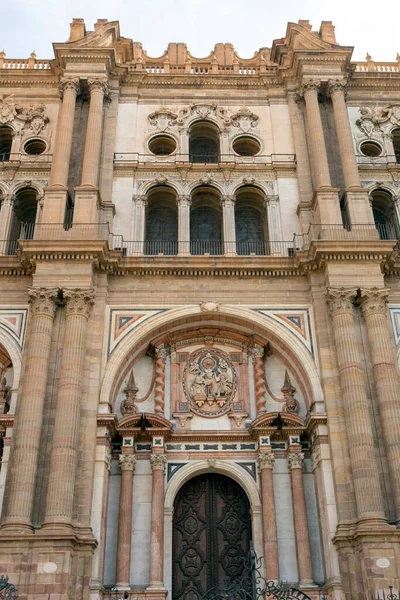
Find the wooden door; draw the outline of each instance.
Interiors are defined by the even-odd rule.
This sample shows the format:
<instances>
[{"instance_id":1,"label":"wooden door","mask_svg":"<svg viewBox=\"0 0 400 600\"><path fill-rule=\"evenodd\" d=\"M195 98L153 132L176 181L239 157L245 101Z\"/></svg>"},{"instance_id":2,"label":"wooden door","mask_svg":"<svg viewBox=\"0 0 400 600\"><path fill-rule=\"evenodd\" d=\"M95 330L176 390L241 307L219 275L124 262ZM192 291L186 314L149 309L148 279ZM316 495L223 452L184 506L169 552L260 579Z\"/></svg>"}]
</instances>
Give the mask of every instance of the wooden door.
<instances>
[{"instance_id":1,"label":"wooden door","mask_svg":"<svg viewBox=\"0 0 400 600\"><path fill-rule=\"evenodd\" d=\"M174 507L173 534L173 600L198 600L209 590L220 585L225 581L240 578L244 570L244 563L248 554L251 535L250 508L248 499L242 488L230 478L216 474L206 474L194 478L187 482L178 493Z\"/></svg>"}]
</instances>

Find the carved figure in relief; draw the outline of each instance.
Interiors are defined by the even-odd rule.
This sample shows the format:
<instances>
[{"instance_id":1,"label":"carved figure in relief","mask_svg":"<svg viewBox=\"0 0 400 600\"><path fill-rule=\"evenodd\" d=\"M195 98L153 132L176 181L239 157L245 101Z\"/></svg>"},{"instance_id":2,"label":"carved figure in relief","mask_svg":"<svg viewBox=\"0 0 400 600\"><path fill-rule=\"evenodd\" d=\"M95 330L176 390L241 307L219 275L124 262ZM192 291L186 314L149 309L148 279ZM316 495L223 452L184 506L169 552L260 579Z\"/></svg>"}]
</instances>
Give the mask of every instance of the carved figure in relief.
<instances>
[{"instance_id":1,"label":"carved figure in relief","mask_svg":"<svg viewBox=\"0 0 400 600\"><path fill-rule=\"evenodd\" d=\"M234 368L227 356L218 350L210 349L212 350L203 349L194 353L185 368L184 375L184 390L191 407L196 409L196 412L210 416L216 416L225 412L229 407L234 395L236 377Z\"/></svg>"}]
</instances>

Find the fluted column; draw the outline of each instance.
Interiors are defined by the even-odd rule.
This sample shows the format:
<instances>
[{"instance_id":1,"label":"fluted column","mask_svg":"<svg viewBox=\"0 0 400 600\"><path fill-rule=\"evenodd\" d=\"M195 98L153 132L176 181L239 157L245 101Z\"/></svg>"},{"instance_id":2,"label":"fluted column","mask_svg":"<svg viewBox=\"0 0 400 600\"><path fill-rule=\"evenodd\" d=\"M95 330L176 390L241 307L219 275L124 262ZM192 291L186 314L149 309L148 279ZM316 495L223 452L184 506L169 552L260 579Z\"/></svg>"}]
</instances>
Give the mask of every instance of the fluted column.
<instances>
[{"instance_id":1,"label":"fluted column","mask_svg":"<svg viewBox=\"0 0 400 600\"><path fill-rule=\"evenodd\" d=\"M361 309L366 325L373 367L376 391L379 405L379 412L382 423L382 431L393 491L396 521L400 525L400 381L396 364L396 353L392 333L388 319L387 305L389 289L361 289Z\"/></svg>"},{"instance_id":2,"label":"fluted column","mask_svg":"<svg viewBox=\"0 0 400 600\"><path fill-rule=\"evenodd\" d=\"M329 89L333 107L333 111L343 171L345 186L347 188L355 187L360 189L360 180L358 168L355 155L350 125L345 98L345 93L347 85L345 81L333 80L329 82Z\"/></svg>"},{"instance_id":3,"label":"fluted column","mask_svg":"<svg viewBox=\"0 0 400 600\"><path fill-rule=\"evenodd\" d=\"M60 116L57 125L57 132L54 147L52 165L49 186L59 186L63 188L67 187L68 174L72 143L73 127L75 112L76 97L79 91L79 79L63 77L60 82L60 90L63 100Z\"/></svg>"},{"instance_id":4,"label":"fluted column","mask_svg":"<svg viewBox=\"0 0 400 600\"><path fill-rule=\"evenodd\" d=\"M86 186L97 187L98 183L100 157L102 140L103 124L103 109L104 97L107 91L107 81L103 78L93 78L88 80L88 84L90 92L90 103L83 162L81 186Z\"/></svg>"},{"instance_id":5,"label":"fluted column","mask_svg":"<svg viewBox=\"0 0 400 600\"><path fill-rule=\"evenodd\" d=\"M167 351L164 345L159 345L155 350L156 361L155 368L155 413L158 414L164 415L165 397L165 375L166 361Z\"/></svg>"},{"instance_id":6,"label":"fluted column","mask_svg":"<svg viewBox=\"0 0 400 600\"><path fill-rule=\"evenodd\" d=\"M178 196L177 200L178 204L178 253L181 255L190 255L190 210L191 200L190 196Z\"/></svg>"},{"instance_id":7,"label":"fluted column","mask_svg":"<svg viewBox=\"0 0 400 600\"><path fill-rule=\"evenodd\" d=\"M311 152L311 157L316 188L327 187L331 187L331 182L326 148L323 129L318 100L318 93L320 86L320 81L311 80L303 82L302 91L305 99L307 120L308 139Z\"/></svg>"},{"instance_id":8,"label":"fluted column","mask_svg":"<svg viewBox=\"0 0 400 600\"><path fill-rule=\"evenodd\" d=\"M222 196L223 220L223 228L224 250L224 255L236 255L236 240L235 217L235 196Z\"/></svg>"},{"instance_id":9,"label":"fluted column","mask_svg":"<svg viewBox=\"0 0 400 600\"><path fill-rule=\"evenodd\" d=\"M163 588L163 573L164 551L164 474L167 462L167 457L163 454L153 454L150 456L150 460L152 471L152 495L151 518L150 560L150 588Z\"/></svg>"},{"instance_id":10,"label":"fluted column","mask_svg":"<svg viewBox=\"0 0 400 600\"><path fill-rule=\"evenodd\" d=\"M78 453L78 444L79 424L87 330L87 324L94 301L94 293L92 289L82 290L64 290L65 309L66 315L65 332L54 428L44 525L48 527L55 526L71 525Z\"/></svg>"},{"instance_id":11,"label":"fluted column","mask_svg":"<svg viewBox=\"0 0 400 600\"><path fill-rule=\"evenodd\" d=\"M302 469L304 458L304 454L300 452L293 452L286 455L291 476L292 498L294 526L295 532L297 560L298 564L300 585L308 585L313 583L311 554L305 498L304 490Z\"/></svg>"},{"instance_id":12,"label":"fluted column","mask_svg":"<svg viewBox=\"0 0 400 600\"><path fill-rule=\"evenodd\" d=\"M22 394L18 399L14 434L13 438L12 463L13 467L7 482L7 500L5 507L3 526L19 526L30 528L38 461L42 423L48 371L53 323L56 307L57 290L28 288L31 317L30 329L26 342Z\"/></svg>"},{"instance_id":13,"label":"fluted column","mask_svg":"<svg viewBox=\"0 0 400 600\"><path fill-rule=\"evenodd\" d=\"M368 400L366 394L364 376L361 364L354 319L353 301L356 295L357 289L329 288L327 299L332 319L343 404L345 415L350 457L358 516L360 520L384 520L384 510L377 463L375 457L373 433L370 418Z\"/></svg>"},{"instance_id":14,"label":"fluted column","mask_svg":"<svg viewBox=\"0 0 400 600\"><path fill-rule=\"evenodd\" d=\"M279 581L279 570L278 551L277 530L274 495L273 476L273 471L275 458L272 452L258 454L257 462L260 474L261 482L262 506L264 549L264 561L267 580Z\"/></svg>"},{"instance_id":15,"label":"fluted column","mask_svg":"<svg viewBox=\"0 0 400 600\"><path fill-rule=\"evenodd\" d=\"M256 417L266 412L266 408L265 404L266 400L265 396L266 394L265 375L264 364L264 356L265 352L263 347L259 345L255 345L252 349L252 354L254 373L255 390L256 408Z\"/></svg>"},{"instance_id":16,"label":"fluted column","mask_svg":"<svg viewBox=\"0 0 400 600\"><path fill-rule=\"evenodd\" d=\"M133 475L136 463L136 458L131 454L121 454L119 457L119 463L121 471L121 480L118 527L117 559L116 572L116 584L118 588L129 587L130 577L131 547L132 525L132 510L133 488Z\"/></svg>"},{"instance_id":17,"label":"fluted column","mask_svg":"<svg viewBox=\"0 0 400 600\"><path fill-rule=\"evenodd\" d=\"M133 255L142 255L144 252L145 230L146 222L146 213L147 197L144 195L136 195L132 197L133 203L133 238L134 242L132 252Z\"/></svg>"},{"instance_id":18,"label":"fluted column","mask_svg":"<svg viewBox=\"0 0 400 600\"><path fill-rule=\"evenodd\" d=\"M10 241L11 230L13 213L14 199L15 199L13 194L6 194L2 199L0 211L0 255L7 254Z\"/></svg>"}]
</instances>

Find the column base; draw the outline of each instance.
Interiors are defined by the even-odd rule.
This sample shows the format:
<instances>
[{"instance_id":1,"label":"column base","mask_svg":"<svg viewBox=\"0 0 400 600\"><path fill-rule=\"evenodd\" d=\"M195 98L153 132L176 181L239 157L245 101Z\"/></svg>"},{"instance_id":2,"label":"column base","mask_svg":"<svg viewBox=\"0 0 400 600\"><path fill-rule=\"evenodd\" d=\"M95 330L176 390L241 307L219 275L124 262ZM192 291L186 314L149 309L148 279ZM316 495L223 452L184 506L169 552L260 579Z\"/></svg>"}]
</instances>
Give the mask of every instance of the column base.
<instances>
[{"instance_id":1,"label":"column base","mask_svg":"<svg viewBox=\"0 0 400 600\"><path fill-rule=\"evenodd\" d=\"M99 188L92 186L81 186L74 188L75 193L75 197L73 221L73 225L78 224L93 224L99 222L99 210L101 202L99 191ZM82 231L82 236L84 239L84 231Z\"/></svg>"},{"instance_id":2,"label":"column base","mask_svg":"<svg viewBox=\"0 0 400 600\"><path fill-rule=\"evenodd\" d=\"M34 530L32 524L28 521L4 521L1 527L1 531L7 532L7 534L23 535L24 534L32 534Z\"/></svg>"},{"instance_id":3,"label":"column base","mask_svg":"<svg viewBox=\"0 0 400 600\"><path fill-rule=\"evenodd\" d=\"M337 225L342 225L342 219L339 198L339 189L331 187L317 189L314 193L312 205L314 212L314 223L318 224Z\"/></svg>"},{"instance_id":4,"label":"column base","mask_svg":"<svg viewBox=\"0 0 400 600\"><path fill-rule=\"evenodd\" d=\"M368 192L361 187L355 187L351 188L347 188L344 193L346 204L347 212L351 225L368 225L374 226L374 221L369 199ZM376 236L378 240L379 238L378 230Z\"/></svg>"}]
</instances>

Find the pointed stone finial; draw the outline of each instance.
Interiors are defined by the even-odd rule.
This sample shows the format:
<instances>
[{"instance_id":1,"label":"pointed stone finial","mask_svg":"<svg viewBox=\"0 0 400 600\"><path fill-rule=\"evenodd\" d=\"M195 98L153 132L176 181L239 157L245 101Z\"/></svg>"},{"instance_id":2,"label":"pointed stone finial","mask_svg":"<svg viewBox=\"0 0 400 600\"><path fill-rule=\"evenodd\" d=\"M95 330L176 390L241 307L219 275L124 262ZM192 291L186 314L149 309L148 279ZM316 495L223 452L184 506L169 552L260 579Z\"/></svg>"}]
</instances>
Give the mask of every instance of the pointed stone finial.
<instances>
[{"instance_id":1,"label":"pointed stone finial","mask_svg":"<svg viewBox=\"0 0 400 600\"><path fill-rule=\"evenodd\" d=\"M135 414L139 411L135 403L137 395L139 389L135 381L133 369L132 368L128 381L126 388L124 389L125 399L121 403L121 407L120 407L122 415L129 414Z\"/></svg>"},{"instance_id":2,"label":"pointed stone finial","mask_svg":"<svg viewBox=\"0 0 400 600\"><path fill-rule=\"evenodd\" d=\"M293 386L287 370L285 370L285 374L284 383L281 389L285 400L285 404L283 410L284 412L289 413L293 413L298 414L300 407L298 401L294 398L294 394L297 389Z\"/></svg>"},{"instance_id":3,"label":"pointed stone finial","mask_svg":"<svg viewBox=\"0 0 400 600\"><path fill-rule=\"evenodd\" d=\"M372 59L371 54L370 56L368 52L367 51L366 57L366 61L371 61Z\"/></svg>"}]
</instances>

